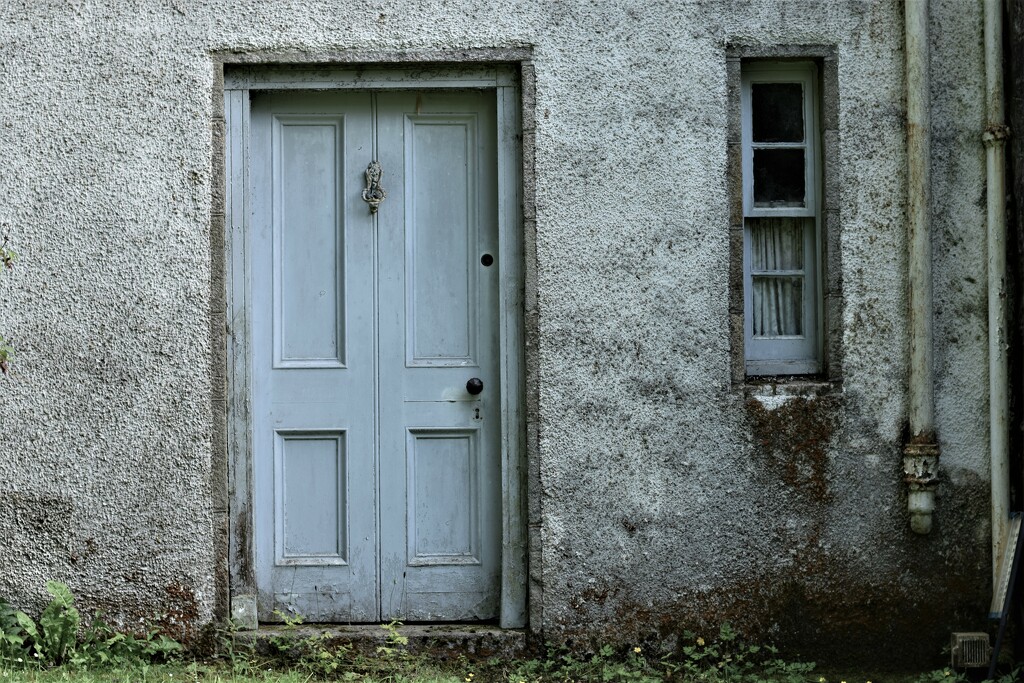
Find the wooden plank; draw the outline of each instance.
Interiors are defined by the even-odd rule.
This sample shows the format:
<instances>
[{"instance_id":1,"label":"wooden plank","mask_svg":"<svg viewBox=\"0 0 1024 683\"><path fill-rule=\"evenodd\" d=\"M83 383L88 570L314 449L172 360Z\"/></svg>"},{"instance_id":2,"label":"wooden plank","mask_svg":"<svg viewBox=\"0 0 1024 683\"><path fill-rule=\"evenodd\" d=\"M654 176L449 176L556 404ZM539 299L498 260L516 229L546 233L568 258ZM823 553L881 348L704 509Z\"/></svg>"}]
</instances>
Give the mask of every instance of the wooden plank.
<instances>
[{"instance_id":1,"label":"wooden plank","mask_svg":"<svg viewBox=\"0 0 1024 683\"><path fill-rule=\"evenodd\" d=\"M230 508L228 558L232 617L239 621L241 628L256 628L254 557L252 539L251 474L249 454L251 443L249 400L248 331L248 269L245 246L247 202L245 176L247 161L248 95L244 92L225 90L225 171L226 279L228 413L227 417L229 502Z\"/></svg>"},{"instance_id":2,"label":"wooden plank","mask_svg":"<svg viewBox=\"0 0 1024 683\"><path fill-rule=\"evenodd\" d=\"M495 88L498 84L498 70L492 65L455 65L436 69L414 68L372 68L341 71L317 65L303 65L266 68L250 67L234 68L225 74L225 87L230 88L286 90L386 89L460 88Z\"/></svg>"},{"instance_id":3,"label":"wooden plank","mask_svg":"<svg viewBox=\"0 0 1024 683\"><path fill-rule=\"evenodd\" d=\"M504 628L525 627L527 618L526 533L525 487L526 457L525 425L523 409L525 396L523 281L523 259L520 170L521 166L519 92L516 85L497 88L499 217L500 261L500 331L502 403L502 460L503 540L500 625Z\"/></svg>"}]
</instances>

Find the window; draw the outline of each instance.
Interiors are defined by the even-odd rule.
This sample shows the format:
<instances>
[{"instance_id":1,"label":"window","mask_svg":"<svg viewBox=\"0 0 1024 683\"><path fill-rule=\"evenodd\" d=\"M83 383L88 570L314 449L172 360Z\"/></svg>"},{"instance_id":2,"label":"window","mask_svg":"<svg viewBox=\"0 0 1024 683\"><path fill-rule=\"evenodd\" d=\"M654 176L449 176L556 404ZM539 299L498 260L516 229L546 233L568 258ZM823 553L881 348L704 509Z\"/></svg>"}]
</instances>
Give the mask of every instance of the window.
<instances>
[{"instance_id":1,"label":"window","mask_svg":"<svg viewBox=\"0 0 1024 683\"><path fill-rule=\"evenodd\" d=\"M821 228L821 185L820 130L817 93L818 69L814 62L743 61L741 68L740 109L742 163L743 295L744 358L745 376L818 374L822 371L823 335L822 331L823 303L820 258Z\"/></svg>"}]
</instances>

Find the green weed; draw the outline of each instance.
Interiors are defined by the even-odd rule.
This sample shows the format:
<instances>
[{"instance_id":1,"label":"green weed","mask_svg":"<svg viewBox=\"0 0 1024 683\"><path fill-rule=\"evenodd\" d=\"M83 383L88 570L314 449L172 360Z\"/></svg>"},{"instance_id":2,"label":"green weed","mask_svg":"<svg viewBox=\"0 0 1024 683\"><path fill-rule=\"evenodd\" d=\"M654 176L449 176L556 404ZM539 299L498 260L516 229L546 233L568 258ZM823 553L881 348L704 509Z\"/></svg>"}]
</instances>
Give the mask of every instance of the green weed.
<instances>
[{"instance_id":1,"label":"green weed","mask_svg":"<svg viewBox=\"0 0 1024 683\"><path fill-rule=\"evenodd\" d=\"M968 683L969 679L965 672L959 672L949 667L922 674L916 679L915 683ZM1018 666L1006 673L994 679L984 681L981 683L1018 683L1020 679L1021 666Z\"/></svg>"},{"instance_id":2,"label":"green weed","mask_svg":"<svg viewBox=\"0 0 1024 683\"><path fill-rule=\"evenodd\" d=\"M815 667L814 663L788 662L780 658L774 646L744 645L729 624L723 624L716 640L708 642L692 633L683 633L684 642L678 654L657 657L645 654L642 647L636 646L619 653L606 644L590 657L582 657L562 647L549 648L546 658L527 661L512 669L507 676L510 683L526 683L596 681L603 683L652 683L662 681L721 683L815 683L811 675Z\"/></svg>"},{"instance_id":3,"label":"green weed","mask_svg":"<svg viewBox=\"0 0 1024 683\"><path fill-rule=\"evenodd\" d=\"M303 638L297 638L294 633L303 622L302 615L290 615L275 610L275 615L284 623L284 634L269 638L269 643L278 655L298 670L318 678L329 678L339 676L350 681L354 662L351 645L333 642L329 633L325 632L307 636Z\"/></svg>"},{"instance_id":4,"label":"green weed","mask_svg":"<svg viewBox=\"0 0 1024 683\"><path fill-rule=\"evenodd\" d=\"M36 621L22 611L15 609L5 602L0 601L0 666L14 668L45 667L64 667L76 669L110 666L147 665L155 661L166 661L182 650L181 644L154 630L148 630L140 637L119 632L105 622L97 612L83 628L81 615L75 606L73 597L66 584L50 581L45 586L52 599Z\"/></svg>"}]
</instances>

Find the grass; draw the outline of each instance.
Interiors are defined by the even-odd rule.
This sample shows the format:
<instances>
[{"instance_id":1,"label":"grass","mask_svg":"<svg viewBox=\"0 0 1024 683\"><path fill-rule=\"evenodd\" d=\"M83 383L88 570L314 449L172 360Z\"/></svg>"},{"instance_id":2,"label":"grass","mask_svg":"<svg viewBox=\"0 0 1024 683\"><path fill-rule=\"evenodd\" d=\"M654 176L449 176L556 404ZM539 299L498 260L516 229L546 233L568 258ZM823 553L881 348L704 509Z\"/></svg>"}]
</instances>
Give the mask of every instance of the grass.
<instances>
[{"instance_id":1,"label":"grass","mask_svg":"<svg viewBox=\"0 0 1024 683\"><path fill-rule=\"evenodd\" d=\"M309 672L296 669L283 669L269 665L247 667L245 671L234 671L228 663L178 663L79 671L57 668L44 670L6 669L0 666L0 683L311 683L322 679ZM494 663L480 666L461 664L432 665L421 661L407 671L397 666L389 672L379 672L375 674L331 677L327 680L351 680L357 683L489 683L499 681L503 683L538 682L562 683L566 681L602 681L600 676L564 677L556 674L539 678L521 676L521 662ZM886 674L874 675L850 672L835 674L821 672L806 678L811 683L817 683L821 677L828 683L917 683L934 681L939 671L928 674ZM954 676L949 676L950 683L958 679Z\"/></svg>"},{"instance_id":2,"label":"grass","mask_svg":"<svg viewBox=\"0 0 1024 683\"><path fill-rule=\"evenodd\" d=\"M66 682L83 683L310 683L319 679L309 672L298 670L284 670L271 668L253 669L243 672L236 672L227 664L174 663L141 667L118 668L77 671L61 668L45 670L13 670L0 668L0 683L62 683ZM358 683L464 683L465 675L439 669L434 671L423 671L407 677L399 673L380 678L374 677L359 677L352 679ZM336 680L347 680L342 676Z\"/></svg>"},{"instance_id":3,"label":"grass","mask_svg":"<svg viewBox=\"0 0 1024 683\"><path fill-rule=\"evenodd\" d=\"M717 664L707 669L684 671L676 667L658 666L659 658L648 661L640 657L600 656L573 658L563 652L557 658L470 661L461 656L455 660L436 661L428 655L396 656L385 653L377 657L364 658L328 672L310 669L308 661L255 658L250 652L248 657L203 662L180 660L167 663L78 670L66 667L11 669L0 663L0 683L315 683L319 681L349 681L353 683L592 683L815 683L968 683L964 675L945 669L922 673L866 672L834 669L827 667L804 670L752 667L740 672L725 673ZM997 679L996 683L1017 683L1015 674Z\"/></svg>"}]
</instances>

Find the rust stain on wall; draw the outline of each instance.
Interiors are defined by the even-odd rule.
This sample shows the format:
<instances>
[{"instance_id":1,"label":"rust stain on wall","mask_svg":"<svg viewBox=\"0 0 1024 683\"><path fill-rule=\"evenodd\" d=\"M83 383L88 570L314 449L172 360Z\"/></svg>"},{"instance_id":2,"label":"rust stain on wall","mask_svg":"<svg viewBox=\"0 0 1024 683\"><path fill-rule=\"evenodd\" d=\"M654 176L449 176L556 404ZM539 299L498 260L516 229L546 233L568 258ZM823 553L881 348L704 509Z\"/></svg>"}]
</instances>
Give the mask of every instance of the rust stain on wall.
<instances>
[{"instance_id":1,"label":"rust stain on wall","mask_svg":"<svg viewBox=\"0 0 1024 683\"><path fill-rule=\"evenodd\" d=\"M194 590L190 587L179 582L175 582L165 587L166 597L164 603L164 609L156 623L163 633L183 643L190 643L198 633L200 613Z\"/></svg>"},{"instance_id":2,"label":"rust stain on wall","mask_svg":"<svg viewBox=\"0 0 1024 683\"><path fill-rule=\"evenodd\" d=\"M823 397L794 397L786 400L777 407L769 409L759 400L752 398L745 401L755 445L755 455L789 487L806 495L811 501L825 503L831 499L827 452L836 424L836 401Z\"/></svg>"}]
</instances>

